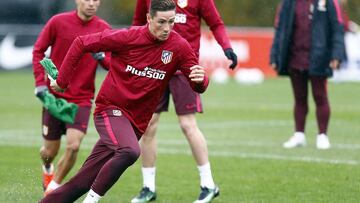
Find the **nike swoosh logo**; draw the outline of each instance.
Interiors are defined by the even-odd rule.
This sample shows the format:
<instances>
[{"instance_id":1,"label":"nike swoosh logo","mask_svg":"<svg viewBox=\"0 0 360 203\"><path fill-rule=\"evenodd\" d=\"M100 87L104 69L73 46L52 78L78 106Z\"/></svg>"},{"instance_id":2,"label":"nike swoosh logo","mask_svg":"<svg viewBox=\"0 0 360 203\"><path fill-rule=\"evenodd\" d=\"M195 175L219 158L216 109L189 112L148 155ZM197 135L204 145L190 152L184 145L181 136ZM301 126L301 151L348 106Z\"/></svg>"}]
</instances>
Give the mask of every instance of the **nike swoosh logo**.
<instances>
[{"instance_id":1,"label":"nike swoosh logo","mask_svg":"<svg viewBox=\"0 0 360 203\"><path fill-rule=\"evenodd\" d=\"M192 109L196 107L196 105L194 104L188 104L184 107L186 107L186 109Z\"/></svg>"},{"instance_id":2,"label":"nike swoosh logo","mask_svg":"<svg viewBox=\"0 0 360 203\"><path fill-rule=\"evenodd\" d=\"M0 44L0 67L7 70L13 70L25 67L31 65L32 61L32 54L33 46L20 47L16 47L15 44L16 39L14 35L10 34L7 34Z\"/></svg>"}]
</instances>

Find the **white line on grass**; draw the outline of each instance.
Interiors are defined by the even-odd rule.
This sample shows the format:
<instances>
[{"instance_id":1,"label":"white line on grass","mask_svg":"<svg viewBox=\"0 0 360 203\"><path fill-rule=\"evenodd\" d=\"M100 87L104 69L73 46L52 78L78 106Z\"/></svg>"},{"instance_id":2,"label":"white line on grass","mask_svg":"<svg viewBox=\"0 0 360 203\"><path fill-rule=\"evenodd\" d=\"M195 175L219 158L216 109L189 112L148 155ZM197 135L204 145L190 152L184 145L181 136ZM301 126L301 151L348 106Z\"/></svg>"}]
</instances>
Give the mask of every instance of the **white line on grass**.
<instances>
[{"instance_id":1,"label":"white line on grass","mask_svg":"<svg viewBox=\"0 0 360 203\"><path fill-rule=\"evenodd\" d=\"M356 160L351 160L329 159L313 157L308 157L286 156L277 154L261 153L253 153L239 152L220 150L222 151L212 150L209 152L211 156L220 157L234 157L250 159L265 159L272 160L293 161L297 161L315 163L339 164L350 165L359 165L360 162ZM187 150L176 149L164 147L158 147L158 152L162 154L182 154L191 155L191 151ZM18 146L33 147L35 143L27 142L14 143L8 142L0 142L0 147L1 145L10 146ZM91 149L95 144L83 143L81 148L86 149Z\"/></svg>"},{"instance_id":2,"label":"white line on grass","mask_svg":"<svg viewBox=\"0 0 360 203\"><path fill-rule=\"evenodd\" d=\"M208 129L234 128L247 127L287 127L293 125L293 121L289 120L280 120L282 119L274 120L263 120L257 119L259 120L242 120L224 121L220 121L204 120L198 121L201 128ZM9 133L29 133L33 134L40 133L40 128L35 128L30 130L18 129L1 129L0 134ZM171 130L180 129L176 121L166 122L164 121L160 126L161 129ZM342 126L346 125L350 123L357 124L357 121L344 121L336 120L332 121L332 125L337 126ZM97 133L94 128L89 128L88 132ZM355 128L359 130L360 128Z\"/></svg>"},{"instance_id":3,"label":"white line on grass","mask_svg":"<svg viewBox=\"0 0 360 203\"><path fill-rule=\"evenodd\" d=\"M214 156L235 157L246 158L267 159L274 160L293 161L312 162L319 163L340 164L352 165L356 165L360 164L359 161L353 160L348 160L328 159L312 157L303 157L287 156L275 154L253 153L248 153L240 152L238 153L226 151L221 151L211 150L210 155ZM157 150L161 153L172 154L191 154L191 152L189 151L180 150L165 148L160 148Z\"/></svg>"},{"instance_id":4,"label":"white line on grass","mask_svg":"<svg viewBox=\"0 0 360 203\"><path fill-rule=\"evenodd\" d=\"M12 146L17 144L22 145L23 142L27 146L35 146L42 142L42 138L38 130L0 130L0 145L4 144L7 145L13 142ZM226 141L224 140L208 139L207 142L208 146L235 147L241 146L246 147L273 148L281 147L281 143L268 141L264 142L257 140L251 140L253 141L245 140L240 140L241 138L238 140L230 140ZM188 145L186 141L182 136L178 139L172 139L164 138L158 139L158 144L171 145L177 145L181 146L184 145ZM332 149L351 150L360 150L360 144L335 143L332 143ZM87 131L93 135L85 136L84 143L94 144L98 138L97 133L92 128Z\"/></svg>"},{"instance_id":5,"label":"white line on grass","mask_svg":"<svg viewBox=\"0 0 360 203\"><path fill-rule=\"evenodd\" d=\"M271 142L251 141L245 141L231 140L227 141L221 140L216 140L212 139L214 140L208 140L207 142L208 146L212 146L231 147L235 147L240 146L249 147L270 148L274 148L281 147L282 143ZM157 141L159 144L170 145L180 145L178 146L184 145L188 145L187 141L182 139L162 139ZM337 149L358 150L360 149L360 144L351 144L331 143L333 149Z\"/></svg>"},{"instance_id":6,"label":"white line on grass","mask_svg":"<svg viewBox=\"0 0 360 203\"><path fill-rule=\"evenodd\" d=\"M359 161L355 160L328 159L315 157L309 157L289 156L277 154L261 153L252 153L232 151L222 150L211 150L210 153L211 156L232 157L249 158L262 159L275 160L292 161L313 162L318 163L339 164L352 165L356 165L360 164ZM192 154L189 150L169 148L172 145L187 145L187 143L183 141L175 140L170 140L172 141L166 140L168 141L160 141L160 145L158 148L159 153L168 154ZM34 140L11 140L7 139L7 140L0 139L0 146L22 146L29 147L40 146L40 142L41 143L38 139ZM96 139L88 140L82 144L81 148L86 149L91 149L94 145ZM160 146L163 144L168 147ZM219 144L218 142L215 143Z\"/></svg>"},{"instance_id":7,"label":"white line on grass","mask_svg":"<svg viewBox=\"0 0 360 203\"><path fill-rule=\"evenodd\" d=\"M35 130L33 131L17 130L0 130L0 145L9 145L14 146L18 145L25 146L38 146L42 143L42 139L40 135L36 136ZM208 139L207 142L208 146L218 147L216 146L225 147L247 147L270 148L276 148L281 146L281 143L273 142L269 142L241 140L228 140L226 141L222 140ZM178 139L168 139L166 138L158 139L158 143L161 145L165 145L186 146L188 145L187 141L181 137ZM332 149L356 150L360 150L360 144L352 144L336 143L332 143ZM92 144L95 143L99 136L85 136L84 143ZM95 131L89 130L91 134L95 134Z\"/></svg>"}]
</instances>

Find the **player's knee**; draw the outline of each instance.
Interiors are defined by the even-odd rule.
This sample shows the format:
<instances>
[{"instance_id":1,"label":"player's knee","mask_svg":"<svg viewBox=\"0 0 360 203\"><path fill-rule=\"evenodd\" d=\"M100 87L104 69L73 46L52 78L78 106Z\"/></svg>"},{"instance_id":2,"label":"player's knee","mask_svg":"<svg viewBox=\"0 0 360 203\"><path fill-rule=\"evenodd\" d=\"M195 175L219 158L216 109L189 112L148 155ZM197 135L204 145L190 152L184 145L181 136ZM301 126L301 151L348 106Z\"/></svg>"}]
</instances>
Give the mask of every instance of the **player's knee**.
<instances>
[{"instance_id":1,"label":"player's knee","mask_svg":"<svg viewBox=\"0 0 360 203\"><path fill-rule=\"evenodd\" d=\"M321 106L328 105L328 100L326 96L327 95L321 94L315 94L314 97L314 99L316 106Z\"/></svg>"},{"instance_id":2,"label":"player's knee","mask_svg":"<svg viewBox=\"0 0 360 203\"><path fill-rule=\"evenodd\" d=\"M79 151L80 147L80 142L75 142L73 143L69 143L66 148L66 150L67 150L71 153L77 153Z\"/></svg>"},{"instance_id":3,"label":"player's knee","mask_svg":"<svg viewBox=\"0 0 360 203\"><path fill-rule=\"evenodd\" d=\"M297 105L306 106L307 104L307 96L305 95L300 95L295 97L295 101Z\"/></svg>"},{"instance_id":4,"label":"player's knee","mask_svg":"<svg viewBox=\"0 0 360 203\"><path fill-rule=\"evenodd\" d=\"M130 147L126 148L123 148L117 152L121 153L126 154L126 157L129 163L132 164L136 162L140 155L140 148L138 147Z\"/></svg>"},{"instance_id":5,"label":"player's knee","mask_svg":"<svg viewBox=\"0 0 360 203\"><path fill-rule=\"evenodd\" d=\"M140 150L141 152L140 148L131 148L129 152L128 151L130 159L132 162L136 162L136 161L140 156Z\"/></svg>"},{"instance_id":6,"label":"player's knee","mask_svg":"<svg viewBox=\"0 0 360 203\"><path fill-rule=\"evenodd\" d=\"M182 130L185 135L189 135L194 134L191 132L195 132L197 128L196 124L189 122L181 122L180 125L181 130Z\"/></svg>"}]
</instances>

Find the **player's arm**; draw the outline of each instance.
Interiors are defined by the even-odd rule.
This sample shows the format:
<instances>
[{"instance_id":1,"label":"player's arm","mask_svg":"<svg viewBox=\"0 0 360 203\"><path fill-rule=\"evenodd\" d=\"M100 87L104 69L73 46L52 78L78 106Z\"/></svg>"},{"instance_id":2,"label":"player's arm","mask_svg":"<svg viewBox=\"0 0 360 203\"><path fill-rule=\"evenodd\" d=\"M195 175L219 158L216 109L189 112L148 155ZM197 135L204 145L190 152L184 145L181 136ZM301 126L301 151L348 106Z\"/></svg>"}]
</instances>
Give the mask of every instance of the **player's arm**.
<instances>
[{"instance_id":1,"label":"player's arm","mask_svg":"<svg viewBox=\"0 0 360 203\"><path fill-rule=\"evenodd\" d=\"M104 53L106 52L95 52L97 53L92 53L92 56L101 66L103 68L106 70L109 70L110 66L111 57L111 53L110 52ZM111 26L109 24L105 23L105 29L103 30L107 29L111 29Z\"/></svg>"},{"instance_id":2,"label":"player's arm","mask_svg":"<svg viewBox=\"0 0 360 203\"><path fill-rule=\"evenodd\" d=\"M203 93L207 88L209 83L209 79L207 75L206 76L205 68L199 65L198 66L198 61L196 56L193 50L188 43L184 40L183 46L181 48L181 52L178 62L179 60L179 66L181 71L185 76L187 78L190 85L193 90L199 93Z\"/></svg>"},{"instance_id":3,"label":"player's arm","mask_svg":"<svg viewBox=\"0 0 360 203\"><path fill-rule=\"evenodd\" d=\"M191 68L188 67L182 68L182 73L183 72L185 76L187 76L190 83L191 88L196 92L201 93L205 92L207 88L209 83L209 79L206 74L205 69L205 68L197 64L190 67ZM183 70L186 70L185 73Z\"/></svg>"},{"instance_id":4,"label":"player's arm","mask_svg":"<svg viewBox=\"0 0 360 203\"><path fill-rule=\"evenodd\" d=\"M283 9L282 10L283 6L281 2L277 7L274 22L275 34L273 40L272 46L270 52L270 64L273 69L277 70L278 68L278 63L277 59L279 52L280 34L282 31L280 27L281 19L283 14L281 14Z\"/></svg>"},{"instance_id":5,"label":"player's arm","mask_svg":"<svg viewBox=\"0 0 360 203\"><path fill-rule=\"evenodd\" d=\"M330 0L332 1L328 1L328 11L330 23L331 39L331 60L330 64L329 64L332 69L336 69L340 66L340 61L344 59L345 57L344 33L344 23L340 8L339 2L336 0Z\"/></svg>"},{"instance_id":6,"label":"player's arm","mask_svg":"<svg viewBox=\"0 0 360 203\"><path fill-rule=\"evenodd\" d=\"M100 64L103 69L108 70L109 70L110 66L111 54L109 53L102 52L98 52L96 53L92 53L92 57Z\"/></svg>"},{"instance_id":7,"label":"player's arm","mask_svg":"<svg viewBox=\"0 0 360 203\"><path fill-rule=\"evenodd\" d=\"M145 25L147 23L146 16L147 12L148 14L148 8L146 0L137 0L137 1L134 14L133 19L132 25L137 26Z\"/></svg>"},{"instance_id":8,"label":"player's arm","mask_svg":"<svg viewBox=\"0 0 360 203\"><path fill-rule=\"evenodd\" d=\"M74 75L73 73L77 69L77 65L81 58L85 53L108 52L112 52L117 50L123 43L127 38L126 33L128 32L125 30L105 30L105 31L98 33L77 37L73 42L69 49L61 66L58 77L56 81L57 86L62 90L66 89L71 79Z\"/></svg>"},{"instance_id":9,"label":"player's arm","mask_svg":"<svg viewBox=\"0 0 360 203\"><path fill-rule=\"evenodd\" d=\"M200 10L202 18L204 19L206 23L209 27L218 43L222 48L226 57L230 60L232 61L232 63L229 67L230 69L234 69L237 65L237 56L233 50L231 46L229 38L227 34L225 26L217 9L215 5L214 0L202 0L204 1L200 1Z\"/></svg>"},{"instance_id":10,"label":"player's arm","mask_svg":"<svg viewBox=\"0 0 360 203\"><path fill-rule=\"evenodd\" d=\"M47 78L44 70L40 63L40 61L44 58L46 50L53 44L56 36L56 32L53 18L48 21L48 22L43 29L39 35L34 45L33 52L32 62L33 68L33 72L35 80L35 95L39 97L46 89L47 91Z\"/></svg>"}]
</instances>

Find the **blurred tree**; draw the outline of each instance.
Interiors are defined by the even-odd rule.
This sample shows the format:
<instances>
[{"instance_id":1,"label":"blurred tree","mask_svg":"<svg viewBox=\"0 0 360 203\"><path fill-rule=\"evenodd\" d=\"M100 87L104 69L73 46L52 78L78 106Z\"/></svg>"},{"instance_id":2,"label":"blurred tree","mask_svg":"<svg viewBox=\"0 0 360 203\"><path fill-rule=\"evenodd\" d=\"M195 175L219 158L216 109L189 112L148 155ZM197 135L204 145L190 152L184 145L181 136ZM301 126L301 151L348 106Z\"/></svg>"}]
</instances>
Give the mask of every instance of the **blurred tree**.
<instances>
[{"instance_id":1,"label":"blurred tree","mask_svg":"<svg viewBox=\"0 0 360 203\"><path fill-rule=\"evenodd\" d=\"M348 0L347 7L345 8L348 13L351 20L358 24L360 24L360 1L358 0Z\"/></svg>"},{"instance_id":2,"label":"blurred tree","mask_svg":"<svg viewBox=\"0 0 360 203\"><path fill-rule=\"evenodd\" d=\"M130 25L132 21L133 15L134 9L135 11L136 0L102 0L102 8L100 8L99 12L99 16L100 16L105 19L112 24L117 25Z\"/></svg>"},{"instance_id":3,"label":"blurred tree","mask_svg":"<svg viewBox=\"0 0 360 203\"><path fill-rule=\"evenodd\" d=\"M135 11L136 0L102 0L101 5L99 9L98 14L100 16L112 25L125 26L131 25L134 9ZM62 10L63 11L71 10L75 9L75 0L66 0L66 3ZM62 1L64 0L60 0L58 1Z\"/></svg>"},{"instance_id":4,"label":"blurred tree","mask_svg":"<svg viewBox=\"0 0 360 203\"><path fill-rule=\"evenodd\" d=\"M218 9L225 23L225 24L233 26L273 26L274 17L276 10L277 5L281 0L240 0L242 1L236 0L215 0Z\"/></svg>"}]
</instances>

